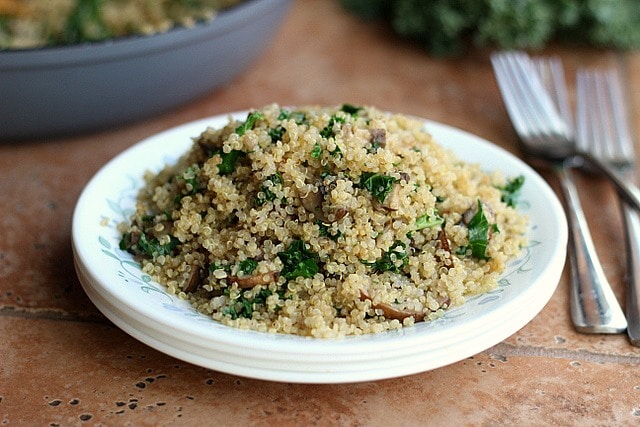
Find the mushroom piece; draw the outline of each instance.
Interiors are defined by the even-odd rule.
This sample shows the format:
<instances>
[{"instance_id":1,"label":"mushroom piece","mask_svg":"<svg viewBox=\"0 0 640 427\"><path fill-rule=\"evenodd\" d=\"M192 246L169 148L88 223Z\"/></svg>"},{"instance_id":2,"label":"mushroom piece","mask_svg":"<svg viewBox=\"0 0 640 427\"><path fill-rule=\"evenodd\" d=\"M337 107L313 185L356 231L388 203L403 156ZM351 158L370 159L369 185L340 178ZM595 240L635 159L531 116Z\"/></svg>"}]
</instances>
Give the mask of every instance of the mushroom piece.
<instances>
[{"instance_id":1,"label":"mushroom piece","mask_svg":"<svg viewBox=\"0 0 640 427\"><path fill-rule=\"evenodd\" d=\"M387 130L378 128L379 129L370 129L371 141L372 146L374 147L381 148L385 148L386 146L386 131Z\"/></svg>"},{"instance_id":2,"label":"mushroom piece","mask_svg":"<svg viewBox=\"0 0 640 427\"><path fill-rule=\"evenodd\" d=\"M441 228L438 235L438 240L436 243L436 247L444 250L447 254L443 257L437 257L439 262L441 262L447 269L454 268L454 263L453 258L451 252L449 241L444 228Z\"/></svg>"},{"instance_id":3,"label":"mushroom piece","mask_svg":"<svg viewBox=\"0 0 640 427\"><path fill-rule=\"evenodd\" d=\"M214 142L210 140L200 137L197 141L198 145L204 150L207 155L211 155L218 150L221 149L222 145L217 142Z\"/></svg>"},{"instance_id":4,"label":"mushroom piece","mask_svg":"<svg viewBox=\"0 0 640 427\"><path fill-rule=\"evenodd\" d=\"M320 191L316 192L311 191L301 198L301 202L303 207L308 211L314 214L320 221L326 222L326 219L322 209L322 204L324 200L324 196Z\"/></svg>"},{"instance_id":5,"label":"mushroom piece","mask_svg":"<svg viewBox=\"0 0 640 427\"><path fill-rule=\"evenodd\" d=\"M192 266L190 274L188 280L183 288L183 292L188 293L196 291L200 287L201 283L201 275L202 271L200 267L196 266Z\"/></svg>"},{"instance_id":6,"label":"mushroom piece","mask_svg":"<svg viewBox=\"0 0 640 427\"><path fill-rule=\"evenodd\" d=\"M400 199L400 193L401 187L395 182L391 191L382 203L380 203L380 206L388 210L394 210L392 211L398 210Z\"/></svg>"},{"instance_id":7,"label":"mushroom piece","mask_svg":"<svg viewBox=\"0 0 640 427\"><path fill-rule=\"evenodd\" d=\"M258 285L267 285L276 282L280 273L274 271L243 277L230 276L228 279L232 283L236 283L240 289L247 289L252 288Z\"/></svg>"},{"instance_id":8,"label":"mushroom piece","mask_svg":"<svg viewBox=\"0 0 640 427\"><path fill-rule=\"evenodd\" d=\"M326 186L319 184L317 192L310 192L301 199L302 206L308 211L314 214L317 219L326 224L338 221L346 216L349 212L344 207L338 206L331 206L328 213L323 210L324 196L328 191Z\"/></svg>"},{"instance_id":9,"label":"mushroom piece","mask_svg":"<svg viewBox=\"0 0 640 427\"><path fill-rule=\"evenodd\" d=\"M413 310L400 310L395 308L389 304L383 303L374 303L371 297L364 291L360 289L360 300L363 301L368 300L372 302L372 308L381 310L387 319L393 319L401 321L404 321L405 318L413 317L415 322L420 322L424 320L426 313L422 312L418 312Z\"/></svg>"}]
</instances>

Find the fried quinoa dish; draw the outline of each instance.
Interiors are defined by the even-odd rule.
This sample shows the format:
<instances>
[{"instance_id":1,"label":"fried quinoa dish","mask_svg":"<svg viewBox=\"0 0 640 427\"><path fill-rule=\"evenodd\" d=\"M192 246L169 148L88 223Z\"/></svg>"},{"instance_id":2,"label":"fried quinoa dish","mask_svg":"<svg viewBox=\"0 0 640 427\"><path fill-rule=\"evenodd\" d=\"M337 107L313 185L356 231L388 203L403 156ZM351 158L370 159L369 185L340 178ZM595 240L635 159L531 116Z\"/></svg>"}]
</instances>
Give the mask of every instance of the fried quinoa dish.
<instances>
[{"instance_id":1,"label":"fried quinoa dish","mask_svg":"<svg viewBox=\"0 0 640 427\"><path fill-rule=\"evenodd\" d=\"M218 11L247 0L0 0L0 49L19 49L34 48L53 45L65 45L96 41L132 35L149 35L166 31L177 26L192 27L196 22L213 20Z\"/></svg>"},{"instance_id":2,"label":"fried quinoa dish","mask_svg":"<svg viewBox=\"0 0 640 427\"><path fill-rule=\"evenodd\" d=\"M250 112L244 121L231 120L223 129L206 129L177 163L154 174L148 173L131 221L121 224L121 248L134 254L146 272L171 292L190 301L197 310L226 325L260 331L318 337L337 337L380 332L438 318L449 307L464 304L466 297L493 290L506 265L526 244L527 219L516 211L514 199L523 181L523 177L505 177L499 172L486 173L477 165L465 163L435 142L419 120L352 105L287 109L274 104Z\"/></svg>"}]
</instances>

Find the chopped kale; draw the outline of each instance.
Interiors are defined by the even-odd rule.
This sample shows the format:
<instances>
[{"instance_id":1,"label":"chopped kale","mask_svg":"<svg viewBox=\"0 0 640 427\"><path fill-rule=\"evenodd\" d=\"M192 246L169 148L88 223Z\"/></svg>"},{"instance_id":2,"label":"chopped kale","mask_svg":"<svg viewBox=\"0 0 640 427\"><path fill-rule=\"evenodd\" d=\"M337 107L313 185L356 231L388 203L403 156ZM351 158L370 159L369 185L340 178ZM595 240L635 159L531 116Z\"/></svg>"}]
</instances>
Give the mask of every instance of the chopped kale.
<instances>
[{"instance_id":1,"label":"chopped kale","mask_svg":"<svg viewBox=\"0 0 640 427\"><path fill-rule=\"evenodd\" d=\"M372 172L366 172L361 175L359 186L367 190L382 204L393 188L393 185L397 182L396 178Z\"/></svg>"},{"instance_id":2,"label":"chopped kale","mask_svg":"<svg viewBox=\"0 0 640 427\"><path fill-rule=\"evenodd\" d=\"M319 220L317 220L316 223L319 227L319 235L322 237L327 237L334 241L337 241L341 236L342 238L342 233L338 230L334 235L329 228L330 226L326 224Z\"/></svg>"},{"instance_id":3,"label":"chopped kale","mask_svg":"<svg viewBox=\"0 0 640 427\"><path fill-rule=\"evenodd\" d=\"M65 27L62 34L57 36L58 40L53 40L57 43L64 44L71 44L104 39L112 37L111 31L105 23L100 10L100 0L86 0L77 2L67 19Z\"/></svg>"},{"instance_id":4,"label":"chopped kale","mask_svg":"<svg viewBox=\"0 0 640 427\"><path fill-rule=\"evenodd\" d=\"M305 123L306 119L306 116L304 112L296 111L291 112L291 111L285 109L281 109L278 118L278 120L286 120L290 119L294 120L294 122L300 125L301 124Z\"/></svg>"},{"instance_id":5,"label":"chopped kale","mask_svg":"<svg viewBox=\"0 0 640 427\"><path fill-rule=\"evenodd\" d=\"M246 131L251 130L254 126L256 121L264 119L263 115L258 112L253 112L248 114L246 121L237 127L235 131L240 136L245 135Z\"/></svg>"},{"instance_id":6,"label":"chopped kale","mask_svg":"<svg viewBox=\"0 0 640 427\"><path fill-rule=\"evenodd\" d=\"M156 216L148 214L150 215L146 215L142 216L141 220L144 222L151 222L156 218L154 217Z\"/></svg>"},{"instance_id":7,"label":"chopped kale","mask_svg":"<svg viewBox=\"0 0 640 427\"><path fill-rule=\"evenodd\" d=\"M314 276L319 270L317 254L308 250L304 241L300 239L297 239L292 242L286 250L278 253L277 255L284 265L281 272L282 276L289 280L299 277L309 278Z\"/></svg>"},{"instance_id":8,"label":"chopped kale","mask_svg":"<svg viewBox=\"0 0 640 427\"><path fill-rule=\"evenodd\" d=\"M345 118L337 115L332 115L330 119L328 124L319 132L322 137L327 139L335 136L334 127L335 123L343 123L345 122Z\"/></svg>"},{"instance_id":9,"label":"chopped kale","mask_svg":"<svg viewBox=\"0 0 640 427\"><path fill-rule=\"evenodd\" d=\"M363 110L363 108L361 107L354 106L350 104L343 104L341 108L341 112L342 111L353 116L357 116L357 115L359 111Z\"/></svg>"},{"instance_id":10,"label":"chopped kale","mask_svg":"<svg viewBox=\"0 0 640 427\"><path fill-rule=\"evenodd\" d=\"M342 151L339 146L336 145L336 147L334 150L330 151L330 153L333 157L340 158L342 155Z\"/></svg>"},{"instance_id":11,"label":"chopped kale","mask_svg":"<svg viewBox=\"0 0 640 427\"><path fill-rule=\"evenodd\" d=\"M252 318L254 304L258 305L262 305L266 303L266 299L273 294L271 290L266 288L261 290L252 298L246 298L242 292L234 303L234 304L224 309L222 313L229 316L234 320L240 317L247 318ZM229 296L230 293L228 289L225 289L225 295Z\"/></svg>"},{"instance_id":12,"label":"chopped kale","mask_svg":"<svg viewBox=\"0 0 640 427\"><path fill-rule=\"evenodd\" d=\"M319 143L316 142L311 152L311 157L315 159L321 157L322 153L322 148Z\"/></svg>"},{"instance_id":13,"label":"chopped kale","mask_svg":"<svg viewBox=\"0 0 640 427\"><path fill-rule=\"evenodd\" d=\"M515 207L517 203L517 198L518 198L525 179L523 175L520 175L510 180L509 180L505 186L499 188L502 194L501 198L502 202L506 203L509 207Z\"/></svg>"},{"instance_id":14,"label":"chopped kale","mask_svg":"<svg viewBox=\"0 0 640 427\"><path fill-rule=\"evenodd\" d=\"M145 233L124 233L119 245L120 250L125 250L135 255L143 255L150 257L171 254L180 241L171 235L169 243L164 244L160 244L157 238L148 238Z\"/></svg>"},{"instance_id":15,"label":"chopped kale","mask_svg":"<svg viewBox=\"0 0 640 427\"><path fill-rule=\"evenodd\" d=\"M257 206L261 206L268 201L272 201L276 198L275 194L271 191L271 187L264 184L260 187L261 192L258 196L256 202ZM282 176L278 173L275 174L268 177L267 176L267 180L276 185L283 183ZM261 196L262 193L265 196Z\"/></svg>"},{"instance_id":16,"label":"chopped kale","mask_svg":"<svg viewBox=\"0 0 640 427\"><path fill-rule=\"evenodd\" d=\"M281 109L277 118L279 121L293 119L298 125L302 124L306 121L306 117L304 113L296 111L292 112L285 109ZM276 143L278 141L282 141L285 134L287 130L281 125L276 126L276 127L269 129L268 133L271 139L272 143Z\"/></svg>"},{"instance_id":17,"label":"chopped kale","mask_svg":"<svg viewBox=\"0 0 640 427\"><path fill-rule=\"evenodd\" d=\"M275 143L283 140L283 137L286 132L286 130L283 126L279 125L277 127L269 129L268 133L271 139L272 143Z\"/></svg>"},{"instance_id":18,"label":"chopped kale","mask_svg":"<svg viewBox=\"0 0 640 427\"><path fill-rule=\"evenodd\" d=\"M364 264L373 267L375 272L380 272L389 271L395 273L401 273L401 269L405 267L408 263L408 255L406 249L406 245L400 241L396 241L387 252L385 252L381 258L373 262L369 262L365 260L360 261ZM400 267L397 265L399 260L401 263Z\"/></svg>"},{"instance_id":19,"label":"chopped kale","mask_svg":"<svg viewBox=\"0 0 640 427\"><path fill-rule=\"evenodd\" d=\"M208 270L211 272L218 270L222 270L228 272L232 271L231 270L231 266L227 265L224 265L215 263L211 263L210 265L209 263Z\"/></svg>"},{"instance_id":20,"label":"chopped kale","mask_svg":"<svg viewBox=\"0 0 640 427\"><path fill-rule=\"evenodd\" d=\"M250 258L244 260L239 263L238 268L242 273L246 275L250 275L257 267L258 263L256 260Z\"/></svg>"},{"instance_id":21,"label":"chopped kale","mask_svg":"<svg viewBox=\"0 0 640 427\"><path fill-rule=\"evenodd\" d=\"M496 224L490 224L483 211L482 202L478 199L478 209L474 216L471 219L468 225L468 247L471 251L473 256L479 259L489 259L486 255L486 249L488 244L489 234L490 230L494 231L498 231Z\"/></svg>"},{"instance_id":22,"label":"chopped kale","mask_svg":"<svg viewBox=\"0 0 640 427\"><path fill-rule=\"evenodd\" d=\"M420 230L425 228L429 228L433 227L438 226L444 223L444 218L435 210L431 210L416 219L415 226L415 231Z\"/></svg>"},{"instance_id":23,"label":"chopped kale","mask_svg":"<svg viewBox=\"0 0 640 427\"><path fill-rule=\"evenodd\" d=\"M228 153L223 152L222 149L219 149L213 152L214 155L219 155L221 159L221 163L218 166L218 173L221 175L228 175L232 173L235 169L237 163L240 158L246 155L243 151L237 150L232 150Z\"/></svg>"},{"instance_id":24,"label":"chopped kale","mask_svg":"<svg viewBox=\"0 0 640 427\"><path fill-rule=\"evenodd\" d=\"M455 254L461 256L465 256L469 247L467 246L460 246L455 252Z\"/></svg>"},{"instance_id":25,"label":"chopped kale","mask_svg":"<svg viewBox=\"0 0 640 427\"><path fill-rule=\"evenodd\" d=\"M285 120L290 118L291 114L291 112L285 109L280 109L280 112L277 118L279 120Z\"/></svg>"}]
</instances>

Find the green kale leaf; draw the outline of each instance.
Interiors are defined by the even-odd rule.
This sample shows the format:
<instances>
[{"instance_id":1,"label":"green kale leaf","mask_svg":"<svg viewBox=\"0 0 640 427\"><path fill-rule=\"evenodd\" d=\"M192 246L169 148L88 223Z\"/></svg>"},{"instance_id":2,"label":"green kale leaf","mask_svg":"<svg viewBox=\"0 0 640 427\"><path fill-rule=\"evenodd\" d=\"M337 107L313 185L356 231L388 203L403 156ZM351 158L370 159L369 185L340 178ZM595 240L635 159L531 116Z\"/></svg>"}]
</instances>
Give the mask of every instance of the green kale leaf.
<instances>
[{"instance_id":1,"label":"green kale leaf","mask_svg":"<svg viewBox=\"0 0 640 427\"><path fill-rule=\"evenodd\" d=\"M470 249L473 256L479 259L484 260L489 259L486 255L486 247L487 249L490 234L490 230L494 231L498 231L496 224L490 224L483 210L482 202L478 200L478 210L468 223L468 249Z\"/></svg>"},{"instance_id":2,"label":"green kale leaf","mask_svg":"<svg viewBox=\"0 0 640 427\"><path fill-rule=\"evenodd\" d=\"M292 242L286 250L278 253L277 255L284 265L280 274L288 280L294 279L298 277L310 278L319 272L318 259L317 254L307 249L304 240L298 239Z\"/></svg>"},{"instance_id":3,"label":"green kale leaf","mask_svg":"<svg viewBox=\"0 0 640 427\"><path fill-rule=\"evenodd\" d=\"M400 241L396 241L387 252L385 252L381 258L373 262L369 262L365 260L360 261L364 264L373 267L374 272L382 272L389 271L395 273L401 273L401 271L408 263L408 255L406 249L406 245ZM400 261L400 265L398 265L398 261Z\"/></svg>"},{"instance_id":4,"label":"green kale leaf","mask_svg":"<svg viewBox=\"0 0 640 427\"><path fill-rule=\"evenodd\" d=\"M397 182L396 178L372 172L366 172L361 175L359 186L369 191L375 199L376 198L381 204L383 202L393 189L393 185Z\"/></svg>"},{"instance_id":5,"label":"green kale leaf","mask_svg":"<svg viewBox=\"0 0 640 427\"><path fill-rule=\"evenodd\" d=\"M516 206L520 191L524 183L525 179L523 175L520 175L508 181L505 186L499 188L502 194L501 201L507 204L507 206L514 207Z\"/></svg>"},{"instance_id":6,"label":"green kale leaf","mask_svg":"<svg viewBox=\"0 0 640 427\"><path fill-rule=\"evenodd\" d=\"M423 215L417 218L415 222L415 231L417 231L425 228L429 228L442 225L444 223L444 219L435 209L429 211Z\"/></svg>"},{"instance_id":7,"label":"green kale leaf","mask_svg":"<svg viewBox=\"0 0 640 427\"><path fill-rule=\"evenodd\" d=\"M148 238L145 233L124 233L119 245L120 250L125 250L135 255L144 255L150 258L154 256L168 255L172 253L175 248L179 243L178 239L172 236L170 237L170 241L165 244L160 244L157 238Z\"/></svg>"},{"instance_id":8,"label":"green kale leaf","mask_svg":"<svg viewBox=\"0 0 640 427\"><path fill-rule=\"evenodd\" d=\"M257 198L256 203L259 206L261 206L268 201L272 201L275 200L276 196L271 190L271 186L265 185L267 184L262 184L260 189L261 191ZM275 174L267 177L267 181L269 181L274 185L283 184L282 176L278 173ZM264 196L260 195L264 193Z\"/></svg>"},{"instance_id":9,"label":"green kale leaf","mask_svg":"<svg viewBox=\"0 0 640 427\"><path fill-rule=\"evenodd\" d=\"M328 124L320 131L320 135L324 138L328 138L333 137L335 136L334 125L337 123L343 123L345 122L345 118L340 116L334 115L332 115L330 119Z\"/></svg>"},{"instance_id":10,"label":"green kale leaf","mask_svg":"<svg viewBox=\"0 0 640 427\"><path fill-rule=\"evenodd\" d=\"M239 271L246 275L250 275L257 268L258 262L253 259L249 258L240 262L238 266Z\"/></svg>"},{"instance_id":11,"label":"green kale leaf","mask_svg":"<svg viewBox=\"0 0 640 427\"><path fill-rule=\"evenodd\" d=\"M450 55L460 53L470 42L480 47L489 46L505 49L540 49L555 40L609 48L632 49L640 47L640 8L637 0L432 0L339 0L346 9L368 21L383 20L400 36L417 41L430 53L436 55Z\"/></svg>"},{"instance_id":12,"label":"green kale leaf","mask_svg":"<svg viewBox=\"0 0 640 427\"><path fill-rule=\"evenodd\" d=\"M231 150L228 154L221 150L223 149L219 149L213 152L214 155L219 155L221 159L221 163L218 166L218 173L221 175L229 175L235 170L238 160L247 154L242 151L238 150Z\"/></svg>"},{"instance_id":13,"label":"green kale leaf","mask_svg":"<svg viewBox=\"0 0 640 427\"><path fill-rule=\"evenodd\" d=\"M263 115L258 112L253 112L248 114L246 121L237 127L235 131L238 135L242 136L249 130L253 129L256 121L264 119Z\"/></svg>"},{"instance_id":14,"label":"green kale leaf","mask_svg":"<svg viewBox=\"0 0 640 427\"><path fill-rule=\"evenodd\" d=\"M274 293L270 290L266 288L261 290L252 298L247 298L242 292L238 297L236 301L231 305L223 310L223 314L229 316L234 320L240 317L251 319L254 309L254 305L262 305L266 303L266 298ZM224 293L229 297L229 291L227 288Z\"/></svg>"}]
</instances>

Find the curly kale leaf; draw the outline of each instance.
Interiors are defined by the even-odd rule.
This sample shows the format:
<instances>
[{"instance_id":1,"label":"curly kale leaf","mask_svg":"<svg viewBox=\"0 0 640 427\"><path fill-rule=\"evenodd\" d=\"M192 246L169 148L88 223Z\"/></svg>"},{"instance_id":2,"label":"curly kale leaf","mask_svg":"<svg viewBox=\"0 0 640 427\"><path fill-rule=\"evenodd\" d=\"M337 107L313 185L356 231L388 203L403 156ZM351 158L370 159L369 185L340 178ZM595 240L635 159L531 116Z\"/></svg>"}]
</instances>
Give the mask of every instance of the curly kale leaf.
<instances>
[{"instance_id":1,"label":"curly kale leaf","mask_svg":"<svg viewBox=\"0 0 640 427\"><path fill-rule=\"evenodd\" d=\"M283 268L281 272L282 276L288 280L292 280L298 277L310 278L319 272L318 259L318 255L307 249L306 244L303 240L297 239L292 242L286 250L276 254L283 263Z\"/></svg>"},{"instance_id":2,"label":"curly kale leaf","mask_svg":"<svg viewBox=\"0 0 640 427\"><path fill-rule=\"evenodd\" d=\"M433 55L449 55L459 53L469 41L478 46L492 46L505 49L530 49L541 48L554 40L582 42L596 46L629 49L640 47L640 8L636 0L411 0L340 0L346 9L366 20L380 19L387 21L397 34L416 41Z\"/></svg>"}]
</instances>

